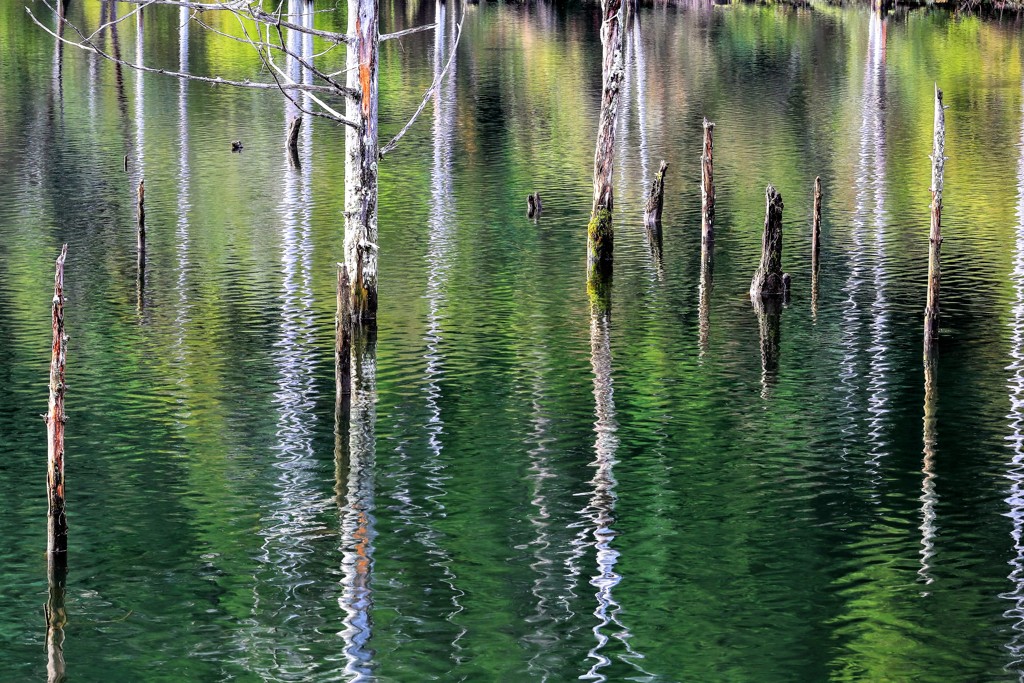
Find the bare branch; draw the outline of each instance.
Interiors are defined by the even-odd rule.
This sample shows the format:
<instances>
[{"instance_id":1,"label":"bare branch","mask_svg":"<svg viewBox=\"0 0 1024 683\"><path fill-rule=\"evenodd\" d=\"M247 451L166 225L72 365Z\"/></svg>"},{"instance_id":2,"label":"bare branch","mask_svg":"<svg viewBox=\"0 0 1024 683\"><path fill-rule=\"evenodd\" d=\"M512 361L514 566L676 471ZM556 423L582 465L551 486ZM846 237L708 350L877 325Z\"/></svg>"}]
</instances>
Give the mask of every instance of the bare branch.
<instances>
[{"instance_id":1,"label":"bare branch","mask_svg":"<svg viewBox=\"0 0 1024 683\"><path fill-rule=\"evenodd\" d=\"M337 43L349 44L353 42L352 38L346 34L321 30L310 28L281 19L279 15L262 10L257 3L240 0L228 0L224 2L204 3L187 0L119 0L131 4L148 4L154 2L161 5L183 7L203 11L229 11L247 16L253 20L265 24L282 27L298 31Z\"/></svg>"},{"instance_id":2,"label":"bare branch","mask_svg":"<svg viewBox=\"0 0 1024 683\"><path fill-rule=\"evenodd\" d=\"M429 24L407 29L379 36L379 41L382 42L403 37L409 35L433 29L435 28L436 24Z\"/></svg>"},{"instance_id":3,"label":"bare branch","mask_svg":"<svg viewBox=\"0 0 1024 683\"><path fill-rule=\"evenodd\" d=\"M400 131L385 145L381 147L378 156L382 159L385 154L393 150L399 141L407 132L424 109L429 101L435 94L440 84L448 72L450 66L457 53L458 45L460 41L465 18L466 4L464 3L462 9L462 13L457 27L458 31L448 59L443 69L435 78L430 87L426 91L420 104L410 119Z\"/></svg>"},{"instance_id":4,"label":"bare branch","mask_svg":"<svg viewBox=\"0 0 1024 683\"><path fill-rule=\"evenodd\" d=\"M33 22L58 41L98 55L107 60L143 73L151 73L216 85L224 85L264 90L283 90L337 94L337 89L329 86L308 84L292 83L285 84L230 80L219 77L210 77L184 72L146 66L118 58L104 51L91 41L71 22L63 20L65 24L71 27L83 40L78 42L62 37L38 20L29 7L26 11ZM356 126L356 123L339 116L336 120L347 125ZM166 0L150 0L151 2L164 3ZM48 8L53 9L46 1L41 0ZM189 5L185 3L178 3L185 7Z\"/></svg>"}]
</instances>

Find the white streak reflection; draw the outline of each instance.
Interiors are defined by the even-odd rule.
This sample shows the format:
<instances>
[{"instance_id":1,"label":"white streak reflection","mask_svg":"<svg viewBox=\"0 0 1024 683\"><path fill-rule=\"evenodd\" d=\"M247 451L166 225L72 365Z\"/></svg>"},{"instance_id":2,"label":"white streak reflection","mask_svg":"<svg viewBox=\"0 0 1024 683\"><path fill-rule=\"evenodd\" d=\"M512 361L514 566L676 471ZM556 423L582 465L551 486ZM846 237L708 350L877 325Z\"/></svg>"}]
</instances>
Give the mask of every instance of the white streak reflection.
<instances>
[{"instance_id":1,"label":"white streak reflection","mask_svg":"<svg viewBox=\"0 0 1024 683\"><path fill-rule=\"evenodd\" d=\"M1012 657L1006 668L1024 681L1024 82L1022 82L1021 128L1018 165L1018 222L1014 253L1012 280L1015 297L1011 323L1010 376L1008 383L1010 410L1008 417L1011 434L1007 438L1014 451L1006 477L1010 480L1009 494L1005 500L1009 507L1007 515L1012 521L1011 539L1013 555L1009 562L1011 570L1008 577L1013 589L1000 597L1012 601L1012 606L1003 613L1012 623L1010 640L1005 646Z\"/></svg>"},{"instance_id":2,"label":"white streak reflection","mask_svg":"<svg viewBox=\"0 0 1024 683\"><path fill-rule=\"evenodd\" d=\"M855 424L860 409L861 391L867 392L868 434L868 471L874 485L880 483L880 463L887 450L884 434L890 403L889 391L891 364L888 356L891 343L889 303L886 294L888 278L885 268L885 179L886 19L879 13L870 13L868 45L861 102L858 157L855 174L855 204L848 250L850 270L845 286L847 297L843 305L841 346L843 354L840 364L840 393L849 424L843 429L846 444L864 443ZM869 304L864 301L864 290L869 278L875 295ZM869 361L866 370L859 365L864 343ZM862 340L866 324L866 318L869 341ZM843 450L848 455L853 446L847 445ZM868 243L870 227L874 238ZM866 387L860 383L865 376L867 380Z\"/></svg>"}]
</instances>

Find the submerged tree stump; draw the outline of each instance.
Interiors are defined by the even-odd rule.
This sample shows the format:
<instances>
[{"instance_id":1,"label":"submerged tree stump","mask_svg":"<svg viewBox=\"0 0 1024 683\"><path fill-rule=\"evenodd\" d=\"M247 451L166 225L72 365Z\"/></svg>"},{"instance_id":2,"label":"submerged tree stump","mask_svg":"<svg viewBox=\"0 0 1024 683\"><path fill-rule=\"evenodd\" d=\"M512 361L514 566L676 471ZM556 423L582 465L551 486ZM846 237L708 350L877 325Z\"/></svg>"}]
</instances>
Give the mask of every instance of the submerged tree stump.
<instances>
[{"instance_id":1,"label":"submerged tree stump","mask_svg":"<svg viewBox=\"0 0 1024 683\"><path fill-rule=\"evenodd\" d=\"M64 404L66 387L65 376L67 337L64 327L64 267L68 244L64 244L56 263L52 312L52 348L50 369L48 410L45 419L48 437L47 472L48 505L47 548L48 555L58 564L64 564L67 550L67 523L65 510L64 449L64 428L66 417Z\"/></svg>"},{"instance_id":2,"label":"submerged tree stump","mask_svg":"<svg viewBox=\"0 0 1024 683\"><path fill-rule=\"evenodd\" d=\"M782 197L771 184L766 187L766 211L760 264L753 277L750 289L750 296L753 301L770 297L783 297L786 293L786 282L782 268L782 215L784 207Z\"/></svg>"},{"instance_id":3,"label":"submerged tree stump","mask_svg":"<svg viewBox=\"0 0 1024 683\"><path fill-rule=\"evenodd\" d=\"M297 115L291 119L288 128L286 142L290 162L293 168L300 168L301 164L299 158L297 145L298 139L302 124L302 115Z\"/></svg>"},{"instance_id":4,"label":"submerged tree stump","mask_svg":"<svg viewBox=\"0 0 1024 683\"><path fill-rule=\"evenodd\" d=\"M530 218L539 218L543 208L541 197L538 191L534 193L529 194L527 198L527 216Z\"/></svg>"},{"instance_id":5,"label":"submerged tree stump","mask_svg":"<svg viewBox=\"0 0 1024 683\"><path fill-rule=\"evenodd\" d=\"M932 154L931 211L929 246L928 286L924 328L924 355L927 363L937 350L940 313L939 305L940 283L940 252L942 240L941 229L941 220L944 166L944 137L945 139L943 96L942 91L935 85L933 148Z\"/></svg>"},{"instance_id":6,"label":"submerged tree stump","mask_svg":"<svg viewBox=\"0 0 1024 683\"><path fill-rule=\"evenodd\" d=\"M649 192L645 210L644 223L648 230L660 232L664 200L664 183L668 165L666 161L662 159L659 171L656 175Z\"/></svg>"}]
</instances>

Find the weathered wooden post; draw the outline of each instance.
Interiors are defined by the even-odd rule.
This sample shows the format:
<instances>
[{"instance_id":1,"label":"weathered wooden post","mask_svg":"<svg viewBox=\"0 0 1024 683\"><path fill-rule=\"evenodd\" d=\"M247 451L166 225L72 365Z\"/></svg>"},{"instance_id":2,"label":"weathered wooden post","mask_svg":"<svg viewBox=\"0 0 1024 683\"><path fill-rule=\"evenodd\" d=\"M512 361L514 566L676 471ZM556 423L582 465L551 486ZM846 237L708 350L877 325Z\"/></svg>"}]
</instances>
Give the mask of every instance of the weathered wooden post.
<instances>
[{"instance_id":1,"label":"weathered wooden post","mask_svg":"<svg viewBox=\"0 0 1024 683\"><path fill-rule=\"evenodd\" d=\"M302 123L302 115L300 114L293 117L289 123L286 141L286 146L288 151L290 163L292 167L297 169L301 167L297 146Z\"/></svg>"},{"instance_id":2,"label":"weathered wooden post","mask_svg":"<svg viewBox=\"0 0 1024 683\"><path fill-rule=\"evenodd\" d=\"M66 563L67 541L67 523L65 510L64 459L64 427L66 420L64 403L66 386L65 380L66 347L68 338L64 326L64 267L68 244L64 244L56 263L52 312L52 348L50 370L48 411L45 417L48 439L47 473L48 499L47 553L53 560Z\"/></svg>"},{"instance_id":3,"label":"weathered wooden post","mask_svg":"<svg viewBox=\"0 0 1024 683\"><path fill-rule=\"evenodd\" d=\"M702 124L703 128L703 149L701 159L702 174L701 179L702 219L702 260L713 258L714 230L715 204L715 191L713 175L713 133L715 125L705 117Z\"/></svg>"},{"instance_id":4,"label":"weathered wooden post","mask_svg":"<svg viewBox=\"0 0 1024 683\"><path fill-rule=\"evenodd\" d=\"M752 279L750 291L752 302L762 298L784 296L786 292L784 275L782 271L782 216L784 207L782 197L772 185L766 187L766 211L760 264Z\"/></svg>"},{"instance_id":5,"label":"weathered wooden post","mask_svg":"<svg viewBox=\"0 0 1024 683\"><path fill-rule=\"evenodd\" d=\"M624 77L621 28L618 16L622 0L602 0L602 18L601 39L603 47L602 75L603 79L602 99L594 166L594 190L591 219L588 228L588 288L601 290L600 280L610 278L611 272L614 236L612 222L613 202L613 169L615 128L621 83Z\"/></svg>"},{"instance_id":6,"label":"weathered wooden post","mask_svg":"<svg viewBox=\"0 0 1024 683\"><path fill-rule=\"evenodd\" d=\"M656 174L649 191L644 218L645 227L653 233L661 234L661 224L664 201L664 185L668 164L665 160L661 160L659 172Z\"/></svg>"},{"instance_id":7,"label":"weathered wooden post","mask_svg":"<svg viewBox=\"0 0 1024 683\"><path fill-rule=\"evenodd\" d=\"M930 361L937 351L940 313L939 305L940 277L941 220L944 164L944 136L945 138L943 95L936 83L935 87L933 149L931 157L932 162L931 209L928 283L927 302L925 312L924 339L924 355L926 362Z\"/></svg>"},{"instance_id":8,"label":"weathered wooden post","mask_svg":"<svg viewBox=\"0 0 1024 683\"><path fill-rule=\"evenodd\" d=\"M820 246L821 208L822 193L820 176L816 176L814 184L812 228L812 280L811 284L812 316L816 317L817 313L818 281Z\"/></svg>"},{"instance_id":9,"label":"weathered wooden post","mask_svg":"<svg viewBox=\"0 0 1024 683\"><path fill-rule=\"evenodd\" d=\"M137 191L137 244L139 253L144 255L145 249L145 241L146 237L145 220L146 215L145 210L145 192L144 179L140 179Z\"/></svg>"}]
</instances>

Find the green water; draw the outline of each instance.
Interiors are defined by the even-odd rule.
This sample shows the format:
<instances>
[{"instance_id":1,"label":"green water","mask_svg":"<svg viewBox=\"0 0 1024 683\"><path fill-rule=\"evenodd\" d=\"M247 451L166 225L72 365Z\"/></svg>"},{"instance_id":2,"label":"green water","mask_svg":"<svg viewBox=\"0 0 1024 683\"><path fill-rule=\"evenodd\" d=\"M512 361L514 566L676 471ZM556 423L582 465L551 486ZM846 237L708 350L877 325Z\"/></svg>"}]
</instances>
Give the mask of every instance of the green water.
<instances>
[{"instance_id":1,"label":"green water","mask_svg":"<svg viewBox=\"0 0 1024 683\"><path fill-rule=\"evenodd\" d=\"M880 17L860 8L649 6L629 33L616 162L616 259L610 316L591 312L584 284L585 240L600 83L597 9L546 3L469 5L453 74L398 149L380 164L380 322L376 343L358 349L359 381L350 416L336 413L333 346L335 264L342 256L343 129L320 119L302 127L300 170L290 169L283 147L287 107L279 96L124 73L71 47L61 52L14 0L0 4L0 681L45 680L45 412L53 264L61 243L69 242L67 478L70 542L64 657L69 681L566 681L1021 680L1024 670L1024 79L1020 21L922 10ZM933 82L946 91L947 145L941 340L934 447L925 457L921 338L926 276ZM247 47L210 36L175 10L150 10L118 31L124 58L215 75L267 79ZM777 370L762 360L758 321L745 294L758 260L766 183L785 197L785 264L795 291L781 318ZM417 105L452 37L456 3L445 8L444 36L423 33L384 45L381 61L381 137L396 133ZM717 244L705 331L699 307L699 123L705 114L716 124ZM645 191L662 158L669 162L662 254L653 248L640 222ZM811 298L810 211L814 176L824 181L823 253L816 300ZM146 177L149 239L144 284L137 282L133 185ZM434 4L382 4L384 32L434 20ZM343 30L345 10L317 0L317 26ZM101 3L72 1L69 19L96 27ZM545 200L539 223L525 218L525 195L538 190ZM43 4L25 0L51 26Z\"/></svg>"}]
</instances>

